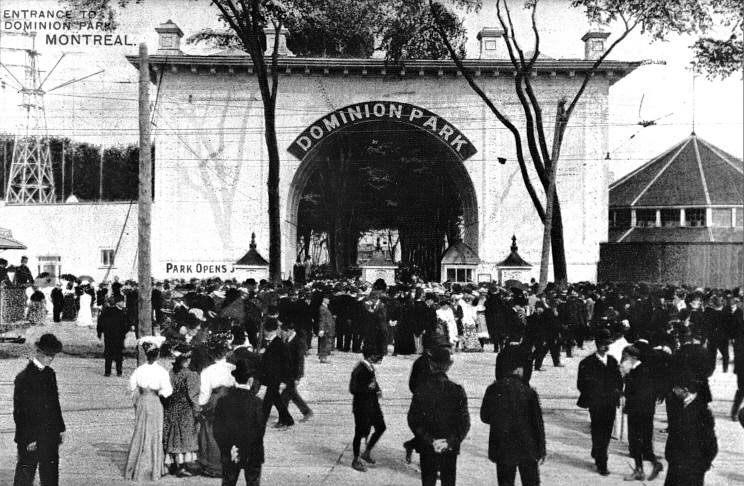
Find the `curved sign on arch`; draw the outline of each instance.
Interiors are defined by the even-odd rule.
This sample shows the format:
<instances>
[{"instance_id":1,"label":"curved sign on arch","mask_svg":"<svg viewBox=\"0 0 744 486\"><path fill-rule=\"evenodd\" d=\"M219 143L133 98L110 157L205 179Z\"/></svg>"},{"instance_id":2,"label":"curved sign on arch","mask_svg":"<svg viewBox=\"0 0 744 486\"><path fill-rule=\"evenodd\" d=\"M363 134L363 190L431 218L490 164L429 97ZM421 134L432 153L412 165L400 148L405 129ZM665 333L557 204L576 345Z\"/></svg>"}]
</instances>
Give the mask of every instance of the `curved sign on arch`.
<instances>
[{"instance_id":1,"label":"curved sign on arch","mask_svg":"<svg viewBox=\"0 0 744 486\"><path fill-rule=\"evenodd\" d=\"M293 141L288 150L291 154L301 160L314 151L329 136L347 127L371 121L392 121L409 125L428 132L445 144L460 161L466 160L477 152L470 140L455 127L443 118L428 110L411 104L391 101L370 101L353 104L336 110L319 119L307 128Z\"/></svg>"}]
</instances>

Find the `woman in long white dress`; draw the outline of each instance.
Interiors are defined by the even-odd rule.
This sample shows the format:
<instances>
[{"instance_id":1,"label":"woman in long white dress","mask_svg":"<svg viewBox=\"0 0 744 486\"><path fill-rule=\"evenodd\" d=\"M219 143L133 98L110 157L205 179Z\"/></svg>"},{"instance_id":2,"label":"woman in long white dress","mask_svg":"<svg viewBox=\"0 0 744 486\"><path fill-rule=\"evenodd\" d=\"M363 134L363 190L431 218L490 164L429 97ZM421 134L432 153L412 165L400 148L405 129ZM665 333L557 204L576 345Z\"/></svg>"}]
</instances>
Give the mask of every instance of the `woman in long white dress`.
<instances>
[{"instance_id":1,"label":"woman in long white dress","mask_svg":"<svg viewBox=\"0 0 744 486\"><path fill-rule=\"evenodd\" d=\"M84 327L93 327L92 312L91 310L92 306L92 298L87 292L83 292L79 297L79 306L80 306L77 317L77 326Z\"/></svg>"},{"instance_id":2,"label":"woman in long white dress","mask_svg":"<svg viewBox=\"0 0 744 486\"><path fill-rule=\"evenodd\" d=\"M159 349L164 341L162 337L147 336L139 339L147 358L147 362L136 369L130 378L129 387L133 394L135 409L135 426L128 453L125 471L125 479L137 481L152 481L160 479L166 472L163 438L164 434L164 411L159 397L168 398L173 392L168 371L158 363Z\"/></svg>"}]
</instances>

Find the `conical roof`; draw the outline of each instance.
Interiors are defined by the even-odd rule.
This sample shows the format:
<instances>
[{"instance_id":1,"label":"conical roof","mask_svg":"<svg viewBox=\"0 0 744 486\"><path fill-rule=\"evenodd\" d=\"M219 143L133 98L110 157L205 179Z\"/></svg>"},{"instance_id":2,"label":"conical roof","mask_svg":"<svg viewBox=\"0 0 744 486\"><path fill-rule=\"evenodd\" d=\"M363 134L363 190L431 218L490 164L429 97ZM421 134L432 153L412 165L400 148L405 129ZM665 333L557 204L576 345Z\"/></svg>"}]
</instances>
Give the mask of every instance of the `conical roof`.
<instances>
[{"instance_id":1,"label":"conical roof","mask_svg":"<svg viewBox=\"0 0 744 486\"><path fill-rule=\"evenodd\" d=\"M610 185L610 207L655 207L686 206L739 205L744 199L744 174L741 160L729 154L693 134L634 171Z\"/></svg>"},{"instance_id":2,"label":"conical roof","mask_svg":"<svg viewBox=\"0 0 744 486\"><path fill-rule=\"evenodd\" d=\"M242 266L268 266L269 264L258 252L256 249L255 234L256 233L252 233L250 247L249 251L241 258L234 264Z\"/></svg>"},{"instance_id":3,"label":"conical roof","mask_svg":"<svg viewBox=\"0 0 744 486\"><path fill-rule=\"evenodd\" d=\"M446 250L441 260L441 264L460 265L477 265L481 262L478 256L468 245L461 241L457 241Z\"/></svg>"},{"instance_id":4,"label":"conical roof","mask_svg":"<svg viewBox=\"0 0 744 486\"><path fill-rule=\"evenodd\" d=\"M514 234L512 237L512 244L510 254L501 262L496 265L502 267L532 267L532 265L524 260L518 253L518 247L516 241L516 237Z\"/></svg>"}]
</instances>

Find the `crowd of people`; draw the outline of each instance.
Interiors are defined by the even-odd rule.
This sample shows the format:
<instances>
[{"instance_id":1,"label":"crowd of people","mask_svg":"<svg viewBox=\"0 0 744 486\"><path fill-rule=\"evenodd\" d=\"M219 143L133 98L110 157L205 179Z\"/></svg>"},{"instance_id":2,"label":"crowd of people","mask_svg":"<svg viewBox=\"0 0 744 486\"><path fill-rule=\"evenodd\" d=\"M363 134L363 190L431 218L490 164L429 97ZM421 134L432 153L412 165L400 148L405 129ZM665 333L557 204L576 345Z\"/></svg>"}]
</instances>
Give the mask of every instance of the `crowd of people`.
<instances>
[{"instance_id":1,"label":"crowd of people","mask_svg":"<svg viewBox=\"0 0 744 486\"><path fill-rule=\"evenodd\" d=\"M585 283L539 290L534 283L506 288L493 284L435 284L415 282L388 287L382 280L371 284L348 281L317 281L302 285L213 280L153 282L153 329L143 328L137 321L137 284L130 282L99 286L94 305L99 306L97 330L105 345L104 375L110 375L113 364L120 376L125 335L132 330L143 333L138 342L148 359L129 379L137 416L125 472L127 479L154 480L167 473L183 477L199 474L223 478L223 484L234 484L242 470L248 484L259 484L263 459L263 436L272 407L277 409L276 429L286 430L296 424L288 407L293 402L306 422L314 413L297 391L306 358L314 348L321 363L329 363L333 352L362 353L362 359L351 371L349 387L355 424L352 467L362 473L375 460L371 453L386 429L375 367L388 355L417 355L408 385L413 395L407 421L414 437L403 446L409 462L414 451L420 455L422 485L455 484L458 451L471 426L464 387L450 381L446 374L456 353L493 350L496 354L495 381L485 392L479 418L490 427L489 459L496 464L499 485L513 484L517 470L524 485L539 484L539 465L546 457L545 430L537 392L529 386L532 373L541 371L547 354L556 368L592 340L597 350L580 361L577 379L578 406L589 410L592 442L591 456L600 475L608 475L608 447L619 410L627 415L629 451L636 464L628 480L654 480L664 469L653 450L653 419L657 403L665 402L668 420L666 485L700 485L717 452L709 382L720 352L724 371L728 371L731 341L734 348L734 371L739 379L730 417L738 418L744 396L744 324L739 289L730 290ZM173 358L169 371L159 363L162 357ZM642 461L650 461L653 467L647 476Z\"/></svg>"}]
</instances>

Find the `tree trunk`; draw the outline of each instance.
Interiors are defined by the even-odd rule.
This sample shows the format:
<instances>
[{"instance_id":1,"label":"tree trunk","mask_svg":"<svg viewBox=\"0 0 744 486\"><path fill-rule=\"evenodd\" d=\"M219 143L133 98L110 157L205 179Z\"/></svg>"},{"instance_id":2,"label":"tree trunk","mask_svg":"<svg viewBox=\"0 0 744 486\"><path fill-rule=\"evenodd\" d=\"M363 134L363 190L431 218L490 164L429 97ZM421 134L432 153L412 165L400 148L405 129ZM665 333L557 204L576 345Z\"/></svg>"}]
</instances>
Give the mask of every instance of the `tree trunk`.
<instances>
[{"instance_id":1,"label":"tree trunk","mask_svg":"<svg viewBox=\"0 0 744 486\"><path fill-rule=\"evenodd\" d=\"M269 235L269 280L275 284L281 282L281 245L280 206L279 184L280 162L275 124L275 107L264 99L265 137L269 161L269 166L267 186L268 190Z\"/></svg>"},{"instance_id":2,"label":"tree trunk","mask_svg":"<svg viewBox=\"0 0 744 486\"><path fill-rule=\"evenodd\" d=\"M551 249L553 257L554 282L562 288L567 284L567 266L565 254L562 218L562 215L559 201L556 191L553 210L553 219L551 231Z\"/></svg>"}]
</instances>

